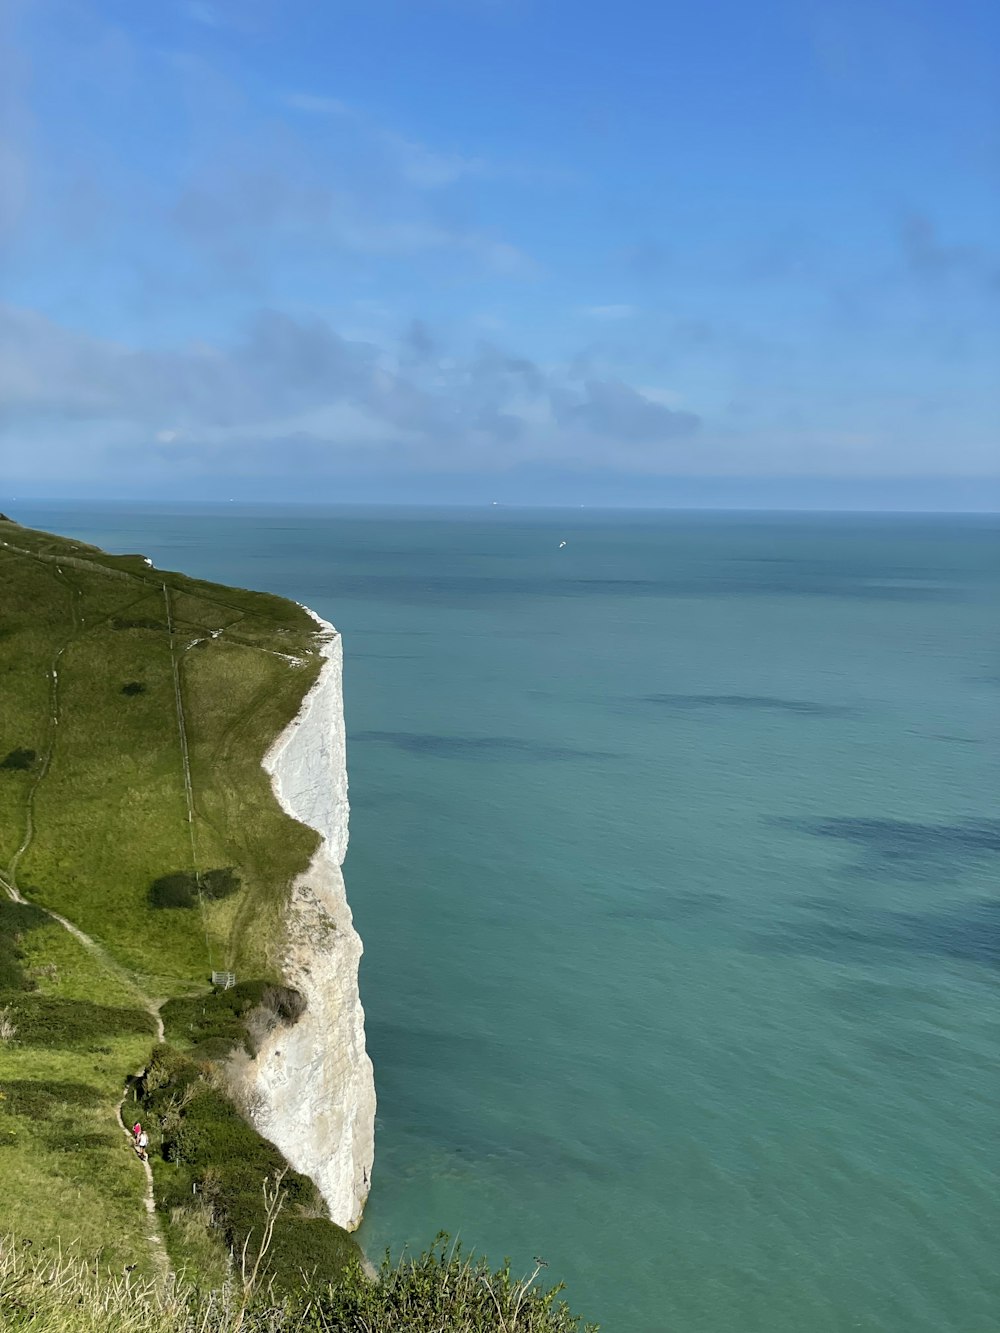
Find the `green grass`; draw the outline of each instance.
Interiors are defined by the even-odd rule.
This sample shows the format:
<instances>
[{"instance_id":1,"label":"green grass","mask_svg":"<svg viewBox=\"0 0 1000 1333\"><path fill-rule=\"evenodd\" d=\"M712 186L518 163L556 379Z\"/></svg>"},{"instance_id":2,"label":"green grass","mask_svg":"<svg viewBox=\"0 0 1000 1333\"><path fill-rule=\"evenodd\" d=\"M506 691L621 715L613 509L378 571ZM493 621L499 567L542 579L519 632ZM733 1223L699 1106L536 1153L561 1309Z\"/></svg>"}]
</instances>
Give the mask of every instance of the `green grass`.
<instances>
[{"instance_id":1,"label":"green grass","mask_svg":"<svg viewBox=\"0 0 1000 1333\"><path fill-rule=\"evenodd\" d=\"M5 1226L37 1247L75 1242L113 1268L134 1262L142 1272L148 1268L141 1170L115 1120L113 1111L122 1093L123 1073L141 1066L148 1055L153 1021L122 982L109 974L71 935L33 908L6 903L0 909L0 926L9 942L16 938L21 985L0 991L0 1009L6 1011L17 1033L0 1047L0 1186Z\"/></svg>"},{"instance_id":2,"label":"green grass","mask_svg":"<svg viewBox=\"0 0 1000 1333\"><path fill-rule=\"evenodd\" d=\"M562 1301L561 1290L539 1284L540 1265L530 1277L516 1277L507 1266L497 1270L473 1256L467 1258L443 1236L421 1257L384 1264L375 1282L357 1266L334 1287L319 1284L291 1295L279 1292L268 1280L266 1264L256 1281L236 1271L214 1290L179 1284L166 1289L128 1274L109 1278L82 1258L26 1252L8 1239L0 1239L0 1304L10 1333L167 1333L597 1333L596 1325L582 1325Z\"/></svg>"},{"instance_id":3,"label":"green grass","mask_svg":"<svg viewBox=\"0 0 1000 1333\"><path fill-rule=\"evenodd\" d=\"M261 941L279 914L291 878L309 862L316 835L283 815L259 763L274 737L292 718L319 669L315 624L299 607L276 597L210 585L181 575L150 570L138 557L112 557L88 547L0 521L0 562L6 590L0 634L0 677L5 705L0 722L0 755L28 749L49 760L41 782L37 768L0 770L1 857L8 862L21 839L33 790L35 836L16 868L24 895L70 917L157 995L179 994L202 982L213 965L273 972ZM233 867L243 886L236 903L210 902L199 914L149 913L149 887L162 876ZM192 773L195 819L189 827L175 702L172 652L177 662ZM59 661L58 727L50 726L51 667ZM174 644L167 633L163 582L169 589ZM261 925L250 934L240 924L253 915Z\"/></svg>"},{"instance_id":4,"label":"green grass","mask_svg":"<svg viewBox=\"0 0 1000 1333\"><path fill-rule=\"evenodd\" d=\"M112 556L84 544L0 522L0 873L30 904L0 903L0 1011L10 1014L18 1035L0 1043L0 1189L7 1223L26 1238L77 1240L116 1264L129 1256L141 1237L142 1174L113 1118L126 1076L146 1063L151 1043L150 1003L204 996L212 968L235 969L261 986L281 980L267 943L274 940L290 882L309 862L317 836L282 813L259 762L279 731L290 721L321 668L315 623L299 606L270 595L228 588L149 568L140 556ZM172 1222L166 1213L168 1240L217 1269L218 1237L200 1237L197 1217ZM168 877L202 884L194 908L152 907L153 886ZM181 696L192 781L193 821L189 819L174 678ZM95 940L99 952L90 952L37 908L58 912ZM201 1033L202 1056L211 1034Z\"/></svg>"},{"instance_id":5,"label":"green grass","mask_svg":"<svg viewBox=\"0 0 1000 1333\"><path fill-rule=\"evenodd\" d=\"M25 965L28 932L50 925L50 918L37 907L0 899L0 994L34 989L36 985Z\"/></svg>"}]
</instances>

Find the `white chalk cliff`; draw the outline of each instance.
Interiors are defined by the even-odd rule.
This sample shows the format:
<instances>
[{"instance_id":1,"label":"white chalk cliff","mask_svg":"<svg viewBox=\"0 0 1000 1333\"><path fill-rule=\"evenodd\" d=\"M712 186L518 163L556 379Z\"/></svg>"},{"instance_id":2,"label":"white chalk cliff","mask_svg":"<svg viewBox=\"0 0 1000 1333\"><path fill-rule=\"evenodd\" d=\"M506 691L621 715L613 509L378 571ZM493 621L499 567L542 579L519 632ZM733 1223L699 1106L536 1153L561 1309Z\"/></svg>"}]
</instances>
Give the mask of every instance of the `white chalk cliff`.
<instances>
[{"instance_id":1,"label":"white chalk cliff","mask_svg":"<svg viewBox=\"0 0 1000 1333\"><path fill-rule=\"evenodd\" d=\"M318 831L322 839L311 863L292 885L279 961L285 981L304 995L306 1010L293 1026L275 1026L247 1069L254 1126L279 1148L293 1167L313 1179L327 1204L333 1221L350 1230L358 1227L369 1188L374 1152L375 1092L372 1065L365 1048L364 1016L358 989L358 971L362 948L347 900L341 867L347 848L349 815L342 685L342 642L334 627L316 617L325 634L322 671L292 723L282 732L263 761L281 806L291 816Z\"/></svg>"}]
</instances>

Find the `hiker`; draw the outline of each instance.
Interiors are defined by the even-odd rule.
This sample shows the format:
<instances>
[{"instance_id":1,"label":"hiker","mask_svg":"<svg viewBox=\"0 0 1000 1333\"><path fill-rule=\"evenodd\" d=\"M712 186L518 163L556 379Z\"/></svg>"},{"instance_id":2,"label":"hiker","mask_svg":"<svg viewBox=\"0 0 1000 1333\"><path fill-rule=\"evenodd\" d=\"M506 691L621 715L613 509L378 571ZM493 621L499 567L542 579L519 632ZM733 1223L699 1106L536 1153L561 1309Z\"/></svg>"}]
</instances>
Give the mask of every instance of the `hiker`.
<instances>
[{"instance_id":1,"label":"hiker","mask_svg":"<svg viewBox=\"0 0 1000 1333\"><path fill-rule=\"evenodd\" d=\"M135 1143L137 1144L139 1136L142 1131L141 1123L136 1122L132 1130L132 1136Z\"/></svg>"},{"instance_id":2,"label":"hiker","mask_svg":"<svg viewBox=\"0 0 1000 1333\"><path fill-rule=\"evenodd\" d=\"M147 1160L148 1136L145 1130L140 1129L140 1132L136 1141L136 1149L141 1161Z\"/></svg>"}]
</instances>

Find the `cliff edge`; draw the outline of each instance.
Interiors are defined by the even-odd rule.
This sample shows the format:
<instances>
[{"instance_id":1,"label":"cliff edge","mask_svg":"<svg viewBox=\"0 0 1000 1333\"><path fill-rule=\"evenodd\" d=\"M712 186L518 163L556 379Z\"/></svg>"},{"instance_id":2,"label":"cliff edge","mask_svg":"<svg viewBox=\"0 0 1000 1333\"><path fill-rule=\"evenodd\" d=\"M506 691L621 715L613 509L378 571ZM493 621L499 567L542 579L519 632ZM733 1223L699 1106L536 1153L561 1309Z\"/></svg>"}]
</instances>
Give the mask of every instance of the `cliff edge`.
<instances>
[{"instance_id":1,"label":"cliff edge","mask_svg":"<svg viewBox=\"0 0 1000 1333\"><path fill-rule=\"evenodd\" d=\"M307 1009L292 1027L279 1027L269 1034L247 1071L246 1101L255 1127L276 1145L295 1169L311 1177L324 1197L333 1221L351 1231L359 1225L370 1184L374 1153L375 1092L372 1065L365 1048L364 1016L357 983L362 947L348 904L341 867L347 848L349 815L342 685L342 641L333 626L315 616L326 636L321 673L294 720L279 736L263 761L281 807L292 817L318 831L322 840L308 868L293 882L278 961L286 981L304 996Z\"/></svg>"}]
</instances>

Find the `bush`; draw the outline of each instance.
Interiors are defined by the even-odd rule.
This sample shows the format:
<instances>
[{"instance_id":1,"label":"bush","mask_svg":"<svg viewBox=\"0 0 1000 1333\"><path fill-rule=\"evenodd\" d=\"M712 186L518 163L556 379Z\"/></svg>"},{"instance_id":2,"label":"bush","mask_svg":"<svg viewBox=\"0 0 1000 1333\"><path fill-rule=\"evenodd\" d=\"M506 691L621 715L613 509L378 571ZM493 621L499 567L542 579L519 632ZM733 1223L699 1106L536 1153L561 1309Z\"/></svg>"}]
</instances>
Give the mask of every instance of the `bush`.
<instances>
[{"instance_id":1,"label":"bush","mask_svg":"<svg viewBox=\"0 0 1000 1333\"><path fill-rule=\"evenodd\" d=\"M394 1266L386 1258L376 1284L355 1269L345 1281L312 1298L297 1328L322 1333L453 1333L497 1333L497 1329L520 1333L596 1333L596 1325L582 1325L561 1299L562 1285L546 1290L534 1285L543 1265L538 1261L530 1279L513 1278L509 1263L494 1272L485 1259L463 1256L459 1245L449 1251L447 1235L441 1234L431 1249L416 1260L405 1258Z\"/></svg>"},{"instance_id":2,"label":"bush","mask_svg":"<svg viewBox=\"0 0 1000 1333\"><path fill-rule=\"evenodd\" d=\"M191 1057L217 1059L242 1045L250 1055L259 1044L260 1019L264 1016L266 1028L277 1022L293 1024L305 1009L305 1001L301 994L292 988L260 980L245 981L225 990L217 989L199 996L173 999L162 1006L161 1017L169 1040L189 1046Z\"/></svg>"},{"instance_id":3,"label":"bush","mask_svg":"<svg viewBox=\"0 0 1000 1333\"><path fill-rule=\"evenodd\" d=\"M8 753L0 763L0 769L19 771L27 771L33 767L37 758L37 754L34 750L26 748L15 748Z\"/></svg>"},{"instance_id":4,"label":"bush","mask_svg":"<svg viewBox=\"0 0 1000 1333\"><path fill-rule=\"evenodd\" d=\"M207 1208L230 1250L239 1256L249 1236L251 1252L263 1233L265 1219L264 1182L279 1180L283 1202L268 1260L268 1274L278 1290L288 1293L301 1289L304 1266L322 1284L333 1280L360 1258L360 1250L347 1232L320 1217L304 1217L301 1210L314 1210L321 1206L320 1196L310 1178L290 1170L280 1152L241 1117L234 1104L207 1080L194 1060L171 1047L157 1046L138 1088L146 1122L160 1125L160 1153L171 1169L156 1171L157 1207L169 1213L173 1208Z\"/></svg>"},{"instance_id":5,"label":"bush","mask_svg":"<svg viewBox=\"0 0 1000 1333\"><path fill-rule=\"evenodd\" d=\"M189 1050L192 1059L199 1063L224 1061L232 1052L234 1048L241 1041L241 1034L237 1031L232 1037L222 1036L211 1036L194 1043Z\"/></svg>"},{"instance_id":6,"label":"bush","mask_svg":"<svg viewBox=\"0 0 1000 1333\"><path fill-rule=\"evenodd\" d=\"M43 910L31 904L0 900L0 991L32 991L36 985L22 966L24 955L22 944L24 932L48 924L51 920Z\"/></svg>"},{"instance_id":7,"label":"bush","mask_svg":"<svg viewBox=\"0 0 1000 1333\"><path fill-rule=\"evenodd\" d=\"M233 867L225 867L203 872L199 877L199 886L203 897L211 901L221 900L230 896L238 891L241 886L241 881Z\"/></svg>"},{"instance_id":8,"label":"bush","mask_svg":"<svg viewBox=\"0 0 1000 1333\"><path fill-rule=\"evenodd\" d=\"M5 1080L0 1086L3 1099L0 1104L7 1113L27 1117L34 1120L49 1119L71 1107L93 1107L100 1103L101 1095L99 1090L86 1083L55 1080Z\"/></svg>"},{"instance_id":9,"label":"bush","mask_svg":"<svg viewBox=\"0 0 1000 1333\"><path fill-rule=\"evenodd\" d=\"M19 998L15 1006L19 1045L47 1048L71 1046L95 1042L108 1034L152 1034L155 1026L151 1015L141 1009L100 1005L93 1002L32 994Z\"/></svg>"},{"instance_id":10,"label":"bush","mask_svg":"<svg viewBox=\"0 0 1000 1333\"><path fill-rule=\"evenodd\" d=\"M203 872L199 875L192 871L180 871L160 877L152 883L149 892L149 900L152 907L160 909L173 908L192 908L198 905L199 897L209 901L217 901L230 896L240 888L242 882L233 867L224 867Z\"/></svg>"},{"instance_id":11,"label":"bush","mask_svg":"<svg viewBox=\"0 0 1000 1333\"><path fill-rule=\"evenodd\" d=\"M273 1244L268 1256L272 1271L299 1275L299 1287L313 1288L317 1277L327 1283L331 1274L348 1274L359 1262L358 1246L351 1236L325 1218L316 1217L286 1216L287 1210L281 1214L280 1224L276 1229Z\"/></svg>"},{"instance_id":12,"label":"bush","mask_svg":"<svg viewBox=\"0 0 1000 1333\"><path fill-rule=\"evenodd\" d=\"M145 693L147 687L142 682L136 681L131 681L124 684L121 689L121 693L127 696L132 697Z\"/></svg>"},{"instance_id":13,"label":"bush","mask_svg":"<svg viewBox=\"0 0 1000 1333\"><path fill-rule=\"evenodd\" d=\"M0 1043L9 1043L14 1041L17 1035L17 1026L15 1019L14 1012L9 1005L2 1005L0 1009Z\"/></svg>"},{"instance_id":14,"label":"bush","mask_svg":"<svg viewBox=\"0 0 1000 1333\"><path fill-rule=\"evenodd\" d=\"M178 872L160 877L152 883L149 892L149 900L152 907L157 909L178 908L192 908L198 905L198 881L193 872Z\"/></svg>"},{"instance_id":15,"label":"bush","mask_svg":"<svg viewBox=\"0 0 1000 1333\"><path fill-rule=\"evenodd\" d=\"M11 1327L48 1333L177 1333L194 1329L208 1333L595 1333L596 1325L581 1326L553 1292L535 1291L534 1280L517 1281L506 1268L493 1273L486 1264L445 1253L441 1243L417 1261L405 1260L396 1268L383 1267L381 1282L375 1285L354 1265L336 1290L301 1292L276 1299L264 1285L248 1292L232 1281L219 1291L200 1291L179 1280L165 1294L158 1282L129 1273L121 1277L84 1258L28 1248L7 1237L0 1239L0 1307L13 1319ZM306 1259L311 1255L307 1238L302 1242Z\"/></svg>"}]
</instances>

